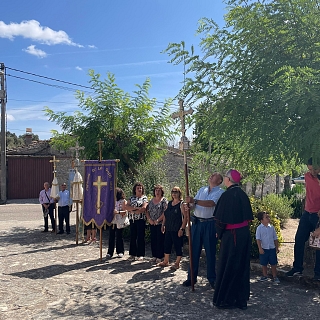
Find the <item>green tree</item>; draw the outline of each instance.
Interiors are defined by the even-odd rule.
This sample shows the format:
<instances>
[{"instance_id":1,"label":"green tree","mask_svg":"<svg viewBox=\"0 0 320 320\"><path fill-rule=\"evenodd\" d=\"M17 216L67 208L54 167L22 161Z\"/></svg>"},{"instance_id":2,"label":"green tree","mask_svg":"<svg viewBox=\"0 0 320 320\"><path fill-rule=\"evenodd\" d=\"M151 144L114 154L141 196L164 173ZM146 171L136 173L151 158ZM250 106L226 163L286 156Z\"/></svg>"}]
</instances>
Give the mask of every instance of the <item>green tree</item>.
<instances>
[{"instance_id":1,"label":"green tree","mask_svg":"<svg viewBox=\"0 0 320 320\"><path fill-rule=\"evenodd\" d=\"M320 128L318 121L320 110L320 57L318 31L320 27L320 9L318 1L313 0L235 1L225 1L229 9L225 17L225 25L221 29L213 20L206 18L200 20L198 32L201 36L200 46L202 55L194 55L192 46L190 51L186 50L183 42L170 44L166 50L171 57L171 63L185 63L187 67L187 85L182 91L188 103L198 105L198 111L194 118L196 141L204 146L211 143L214 150L226 156L232 154L240 163L242 159L255 167L261 166L260 172L282 170L285 162L305 161L311 156L320 165Z\"/></svg>"},{"instance_id":2,"label":"green tree","mask_svg":"<svg viewBox=\"0 0 320 320\"><path fill-rule=\"evenodd\" d=\"M72 115L66 115L66 112L56 112L46 107L45 112L49 119L57 123L62 129L63 133L54 132L53 142L56 147L67 148L74 144L75 138L85 148L84 152L87 159L98 159L98 154L97 140L104 140L102 151L103 159L120 159L119 167L125 172L137 173L137 164L156 158L161 154L157 147L164 145L173 133L170 128L172 121L169 108L171 101L168 101L158 108L156 99L149 98L150 82L148 78L142 85L136 85L137 89L132 96L121 89L116 85L114 75L109 73L103 81L92 69L89 73L91 87L94 93L88 96L79 91L76 96L79 101L79 106L83 111L77 111Z\"/></svg>"},{"instance_id":3,"label":"green tree","mask_svg":"<svg viewBox=\"0 0 320 320\"><path fill-rule=\"evenodd\" d=\"M6 139L7 149L12 149L21 146L25 145L25 140L26 134L20 135L18 136L14 133L9 132L11 131L7 131L6 134ZM39 140L39 136L32 133L32 141L36 141Z\"/></svg>"}]
</instances>

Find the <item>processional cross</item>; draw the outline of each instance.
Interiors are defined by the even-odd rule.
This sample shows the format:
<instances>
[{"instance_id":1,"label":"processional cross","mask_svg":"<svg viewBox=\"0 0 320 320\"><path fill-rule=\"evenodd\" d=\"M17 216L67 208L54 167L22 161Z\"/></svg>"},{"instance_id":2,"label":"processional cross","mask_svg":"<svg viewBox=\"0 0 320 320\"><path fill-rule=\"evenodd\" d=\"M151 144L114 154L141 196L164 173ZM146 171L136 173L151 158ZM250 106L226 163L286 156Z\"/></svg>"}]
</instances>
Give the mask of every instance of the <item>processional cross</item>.
<instances>
[{"instance_id":1,"label":"processional cross","mask_svg":"<svg viewBox=\"0 0 320 320\"><path fill-rule=\"evenodd\" d=\"M60 162L60 160L56 160L55 155L53 156L53 160L49 160L49 162L53 163L53 167L54 171L53 172L55 178L56 176L56 162Z\"/></svg>"},{"instance_id":2,"label":"processional cross","mask_svg":"<svg viewBox=\"0 0 320 320\"><path fill-rule=\"evenodd\" d=\"M80 148L78 141L76 141L76 145L75 147L71 147L70 150L75 150L76 156L75 154L76 158L76 161L75 166L73 163L73 168L76 167L76 169L79 165L79 152L80 150L84 150L86 148L82 146Z\"/></svg>"},{"instance_id":3,"label":"processional cross","mask_svg":"<svg viewBox=\"0 0 320 320\"><path fill-rule=\"evenodd\" d=\"M101 137L97 142L99 146L99 161L103 160L102 159L102 144L105 142L101 140Z\"/></svg>"}]
</instances>

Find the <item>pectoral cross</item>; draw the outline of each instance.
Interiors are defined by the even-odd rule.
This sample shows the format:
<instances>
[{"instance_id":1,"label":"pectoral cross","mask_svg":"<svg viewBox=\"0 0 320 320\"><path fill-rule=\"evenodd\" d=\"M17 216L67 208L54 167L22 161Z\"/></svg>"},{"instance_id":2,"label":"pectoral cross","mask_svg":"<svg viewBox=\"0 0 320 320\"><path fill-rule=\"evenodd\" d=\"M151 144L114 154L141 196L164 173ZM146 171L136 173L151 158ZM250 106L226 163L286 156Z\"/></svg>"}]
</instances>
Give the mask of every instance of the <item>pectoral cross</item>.
<instances>
[{"instance_id":1,"label":"pectoral cross","mask_svg":"<svg viewBox=\"0 0 320 320\"><path fill-rule=\"evenodd\" d=\"M98 142L97 140L97 142L99 146L99 161L103 160L102 159L102 145L104 141L103 142L100 138Z\"/></svg>"},{"instance_id":2,"label":"pectoral cross","mask_svg":"<svg viewBox=\"0 0 320 320\"><path fill-rule=\"evenodd\" d=\"M96 186L98 191L97 200L96 209L97 207L97 214L100 214L101 202L101 189L103 186L107 186L107 182L105 182L101 181L101 176L98 176L98 178L96 182L93 182L93 186Z\"/></svg>"},{"instance_id":3,"label":"pectoral cross","mask_svg":"<svg viewBox=\"0 0 320 320\"><path fill-rule=\"evenodd\" d=\"M56 160L55 156L53 156L53 160L49 160L49 162L53 163L53 167L54 171L53 172L55 178L56 175L56 162L60 162L60 160Z\"/></svg>"}]
</instances>

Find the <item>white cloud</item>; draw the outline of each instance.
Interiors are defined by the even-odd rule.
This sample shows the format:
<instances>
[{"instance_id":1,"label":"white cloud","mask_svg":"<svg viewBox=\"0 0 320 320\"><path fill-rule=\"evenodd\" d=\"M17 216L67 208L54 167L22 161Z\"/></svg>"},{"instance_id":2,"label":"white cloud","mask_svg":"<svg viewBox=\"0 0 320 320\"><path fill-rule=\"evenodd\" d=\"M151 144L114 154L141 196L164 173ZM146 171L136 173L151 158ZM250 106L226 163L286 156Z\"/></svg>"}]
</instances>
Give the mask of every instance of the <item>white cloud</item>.
<instances>
[{"instance_id":1,"label":"white cloud","mask_svg":"<svg viewBox=\"0 0 320 320\"><path fill-rule=\"evenodd\" d=\"M2 21L0 21L0 38L7 38L14 41L14 38L19 36L36 41L43 44L49 45L64 44L74 46L83 47L83 46L73 42L66 32L61 30L57 31L53 30L48 27L41 26L39 22L35 20L31 20L27 21L23 21L20 23L14 23L6 24Z\"/></svg>"},{"instance_id":2,"label":"white cloud","mask_svg":"<svg viewBox=\"0 0 320 320\"><path fill-rule=\"evenodd\" d=\"M98 48L94 45L88 45L89 48Z\"/></svg>"},{"instance_id":3,"label":"white cloud","mask_svg":"<svg viewBox=\"0 0 320 320\"><path fill-rule=\"evenodd\" d=\"M82 71L83 69L81 67L77 66L76 69L77 70Z\"/></svg>"},{"instance_id":4,"label":"white cloud","mask_svg":"<svg viewBox=\"0 0 320 320\"><path fill-rule=\"evenodd\" d=\"M22 50L32 55L34 55L40 58L43 58L47 56L47 53L42 50L38 49L35 48L35 45L30 45L30 46L26 48L28 49L24 49Z\"/></svg>"},{"instance_id":5,"label":"white cloud","mask_svg":"<svg viewBox=\"0 0 320 320\"><path fill-rule=\"evenodd\" d=\"M9 114L8 113L6 117L8 122L15 121L15 117L13 115Z\"/></svg>"}]
</instances>

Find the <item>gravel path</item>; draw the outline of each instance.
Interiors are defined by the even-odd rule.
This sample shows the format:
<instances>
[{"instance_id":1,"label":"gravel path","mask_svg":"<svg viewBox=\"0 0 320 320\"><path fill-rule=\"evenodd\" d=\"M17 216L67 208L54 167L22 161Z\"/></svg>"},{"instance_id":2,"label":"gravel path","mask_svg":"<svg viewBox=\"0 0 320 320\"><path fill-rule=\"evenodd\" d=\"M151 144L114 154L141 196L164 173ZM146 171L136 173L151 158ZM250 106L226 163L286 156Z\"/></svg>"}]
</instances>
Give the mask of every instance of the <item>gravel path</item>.
<instances>
[{"instance_id":1,"label":"gravel path","mask_svg":"<svg viewBox=\"0 0 320 320\"><path fill-rule=\"evenodd\" d=\"M284 281L279 285L275 285L271 282L261 283L257 281L259 275L251 273L251 294L248 310L219 310L212 306L213 291L209 286L205 277L205 257L201 262L201 273L194 292L180 285L186 278L188 261L184 257L181 268L175 272L151 266L147 260L140 262L130 262L126 260L127 250L124 258L116 258L100 262L99 257L99 248L97 244L85 245L75 245L73 225L71 235L55 235L48 233L41 233L43 222L39 204L29 203L10 203L0 207L0 298L0 319L139 319L294 319L314 319L319 317L320 303L319 289ZM103 255L106 255L107 232L103 231ZM70 221L74 224L75 218L73 213ZM146 255L151 256L148 250Z\"/></svg>"}]
</instances>

